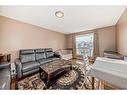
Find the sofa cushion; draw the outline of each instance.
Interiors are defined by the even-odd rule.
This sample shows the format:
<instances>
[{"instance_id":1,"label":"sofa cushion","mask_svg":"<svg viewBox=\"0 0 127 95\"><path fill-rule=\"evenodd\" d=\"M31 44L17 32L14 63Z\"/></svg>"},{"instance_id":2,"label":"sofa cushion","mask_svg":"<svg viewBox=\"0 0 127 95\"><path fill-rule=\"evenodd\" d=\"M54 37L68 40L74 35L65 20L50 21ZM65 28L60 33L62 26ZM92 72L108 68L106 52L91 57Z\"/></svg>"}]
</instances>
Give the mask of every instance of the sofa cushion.
<instances>
[{"instance_id":1,"label":"sofa cushion","mask_svg":"<svg viewBox=\"0 0 127 95\"><path fill-rule=\"evenodd\" d=\"M46 48L45 51L48 52L52 52L53 51L52 48Z\"/></svg>"},{"instance_id":2,"label":"sofa cushion","mask_svg":"<svg viewBox=\"0 0 127 95\"><path fill-rule=\"evenodd\" d=\"M35 72L39 71L39 68L38 68L31 70L23 73L23 76L26 76Z\"/></svg>"},{"instance_id":3,"label":"sofa cushion","mask_svg":"<svg viewBox=\"0 0 127 95\"><path fill-rule=\"evenodd\" d=\"M45 59L46 58L45 51L44 49L37 49L35 50L36 56L36 60Z\"/></svg>"},{"instance_id":4,"label":"sofa cushion","mask_svg":"<svg viewBox=\"0 0 127 95\"><path fill-rule=\"evenodd\" d=\"M34 52L34 50L32 49L24 49L20 50L20 55L25 54L33 54Z\"/></svg>"},{"instance_id":5,"label":"sofa cushion","mask_svg":"<svg viewBox=\"0 0 127 95\"><path fill-rule=\"evenodd\" d=\"M29 54L25 55L21 55L21 62L23 63L35 61L35 54Z\"/></svg>"},{"instance_id":6,"label":"sofa cushion","mask_svg":"<svg viewBox=\"0 0 127 95\"><path fill-rule=\"evenodd\" d=\"M24 66L22 68L24 73L25 72L38 68L39 68L40 64L37 62L28 62L22 65Z\"/></svg>"},{"instance_id":7,"label":"sofa cushion","mask_svg":"<svg viewBox=\"0 0 127 95\"><path fill-rule=\"evenodd\" d=\"M45 51L45 49L35 49L35 52L38 53L44 53Z\"/></svg>"},{"instance_id":8,"label":"sofa cushion","mask_svg":"<svg viewBox=\"0 0 127 95\"><path fill-rule=\"evenodd\" d=\"M37 61L41 64L39 65L41 65L45 63L51 62L53 60L49 59L42 59Z\"/></svg>"},{"instance_id":9,"label":"sofa cushion","mask_svg":"<svg viewBox=\"0 0 127 95\"><path fill-rule=\"evenodd\" d=\"M52 48L48 48L44 50L46 50L46 57L49 58L54 56L54 52L53 52Z\"/></svg>"},{"instance_id":10,"label":"sofa cushion","mask_svg":"<svg viewBox=\"0 0 127 95\"><path fill-rule=\"evenodd\" d=\"M54 55L54 53L52 52L46 52L47 59L48 58L55 56Z\"/></svg>"},{"instance_id":11,"label":"sofa cushion","mask_svg":"<svg viewBox=\"0 0 127 95\"><path fill-rule=\"evenodd\" d=\"M30 49L25 49L27 50L20 50L20 59L22 63L30 62L35 61L35 54L34 50Z\"/></svg>"},{"instance_id":12,"label":"sofa cushion","mask_svg":"<svg viewBox=\"0 0 127 95\"><path fill-rule=\"evenodd\" d=\"M36 60L45 59L46 57L45 53L40 53L36 54Z\"/></svg>"}]
</instances>

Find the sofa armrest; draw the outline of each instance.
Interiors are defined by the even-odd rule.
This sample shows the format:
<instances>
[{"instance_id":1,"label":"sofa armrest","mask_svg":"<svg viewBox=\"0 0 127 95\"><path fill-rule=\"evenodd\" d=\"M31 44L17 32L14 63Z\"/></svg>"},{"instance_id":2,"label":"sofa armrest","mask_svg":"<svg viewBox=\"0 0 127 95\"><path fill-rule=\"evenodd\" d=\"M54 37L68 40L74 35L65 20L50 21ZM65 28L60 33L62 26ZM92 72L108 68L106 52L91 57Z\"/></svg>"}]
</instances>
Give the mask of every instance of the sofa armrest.
<instances>
[{"instance_id":1,"label":"sofa armrest","mask_svg":"<svg viewBox=\"0 0 127 95\"><path fill-rule=\"evenodd\" d=\"M22 77L22 64L20 60L18 59L17 58L15 63L16 67L17 77L20 78Z\"/></svg>"}]
</instances>

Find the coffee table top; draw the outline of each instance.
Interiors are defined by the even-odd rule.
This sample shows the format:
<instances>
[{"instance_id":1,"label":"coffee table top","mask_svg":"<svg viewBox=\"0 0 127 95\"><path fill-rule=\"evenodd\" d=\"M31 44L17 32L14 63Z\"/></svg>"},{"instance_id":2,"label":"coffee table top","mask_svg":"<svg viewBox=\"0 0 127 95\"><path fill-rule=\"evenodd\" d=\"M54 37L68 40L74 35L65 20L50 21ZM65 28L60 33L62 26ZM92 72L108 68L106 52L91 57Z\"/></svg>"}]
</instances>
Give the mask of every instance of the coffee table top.
<instances>
[{"instance_id":1,"label":"coffee table top","mask_svg":"<svg viewBox=\"0 0 127 95\"><path fill-rule=\"evenodd\" d=\"M53 61L49 63L46 63L40 66L40 68L44 70L45 72L49 74L59 69L69 67L71 63L71 62L66 60L60 59L59 60Z\"/></svg>"}]
</instances>

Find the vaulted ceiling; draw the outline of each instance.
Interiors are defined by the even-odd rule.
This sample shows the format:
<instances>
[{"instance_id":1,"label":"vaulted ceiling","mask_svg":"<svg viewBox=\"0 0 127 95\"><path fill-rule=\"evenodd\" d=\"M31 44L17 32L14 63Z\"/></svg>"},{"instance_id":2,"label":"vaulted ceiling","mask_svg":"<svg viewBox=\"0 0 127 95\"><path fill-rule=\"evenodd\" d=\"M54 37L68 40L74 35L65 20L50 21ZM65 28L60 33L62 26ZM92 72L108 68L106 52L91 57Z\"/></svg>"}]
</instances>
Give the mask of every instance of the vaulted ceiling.
<instances>
[{"instance_id":1,"label":"vaulted ceiling","mask_svg":"<svg viewBox=\"0 0 127 95\"><path fill-rule=\"evenodd\" d=\"M61 32L66 34L83 31L89 30L97 28L101 28L103 27L115 25L124 11L126 7L124 6L0 6L0 15L4 16L17 20L27 23L35 25L52 30L59 32ZM62 18L58 18L55 16L55 12L57 11L61 11L64 13L64 17Z\"/></svg>"}]
</instances>

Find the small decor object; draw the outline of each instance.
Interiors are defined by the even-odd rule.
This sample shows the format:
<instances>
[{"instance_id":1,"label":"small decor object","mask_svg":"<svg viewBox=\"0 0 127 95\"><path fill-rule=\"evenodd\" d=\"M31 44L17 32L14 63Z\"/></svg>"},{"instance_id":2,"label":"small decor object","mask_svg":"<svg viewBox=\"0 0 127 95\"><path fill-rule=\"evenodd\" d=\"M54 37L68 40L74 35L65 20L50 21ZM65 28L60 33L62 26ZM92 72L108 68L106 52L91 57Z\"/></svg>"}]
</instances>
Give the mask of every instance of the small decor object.
<instances>
[{"instance_id":1,"label":"small decor object","mask_svg":"<svg viewBox=\"0 0 127 95\"><path fill-rule=\"evenodd\" d=\"M0 62L10 62L11 54L0 54Z\"/></svg>"}]
</instances>

